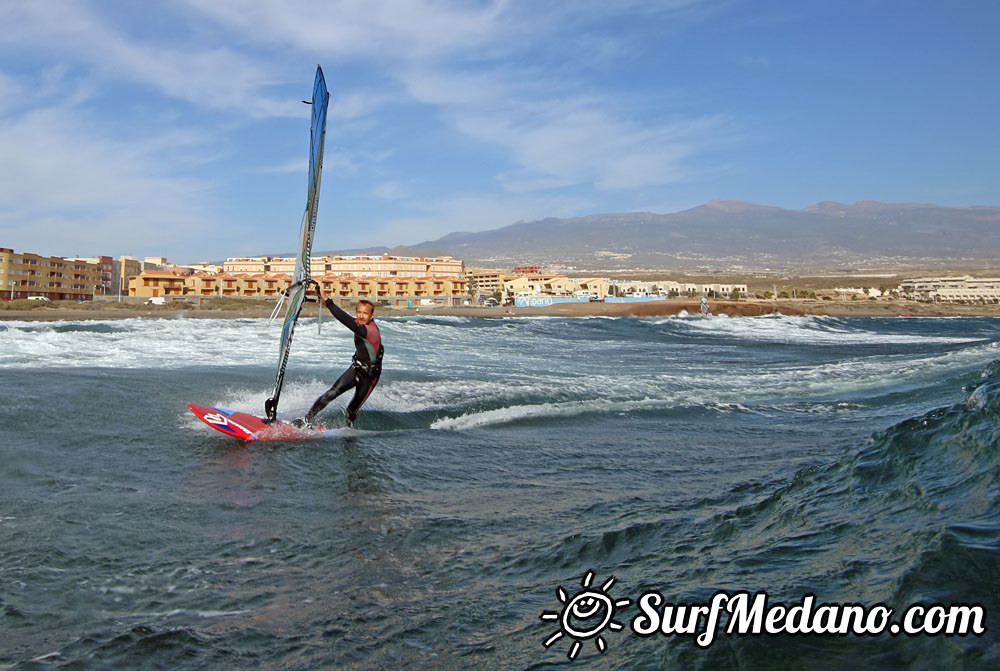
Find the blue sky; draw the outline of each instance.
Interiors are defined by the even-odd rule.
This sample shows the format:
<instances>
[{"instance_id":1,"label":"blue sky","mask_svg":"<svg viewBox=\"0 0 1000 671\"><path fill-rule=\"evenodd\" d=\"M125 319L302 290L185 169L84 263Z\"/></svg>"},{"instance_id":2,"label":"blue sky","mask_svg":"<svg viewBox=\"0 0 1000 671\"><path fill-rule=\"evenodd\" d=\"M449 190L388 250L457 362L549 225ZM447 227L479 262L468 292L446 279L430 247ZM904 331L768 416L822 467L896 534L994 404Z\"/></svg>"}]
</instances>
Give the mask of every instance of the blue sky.
<instances>
[{"instance_id":1,"label":"blue sky","mask_svg":"<svg viewBox=\"0 0 1000 671\"><path fill-rule=\"evenodd\" d=\"M322 64L332 94L316 250L418 243L455 231L487 230L523 220L626 211L676 212L717 198L799 208L824 200L914 202L959 206L1000 204L1000 39L1000 4L991 0L802 0L797 2L760 0L168 0L153 3L106 0L9 0L0 7L0 246L49 255L164 255L179 263L291 250L306 197L309 98L316 64Z\"/></svg>"}]
</instances>

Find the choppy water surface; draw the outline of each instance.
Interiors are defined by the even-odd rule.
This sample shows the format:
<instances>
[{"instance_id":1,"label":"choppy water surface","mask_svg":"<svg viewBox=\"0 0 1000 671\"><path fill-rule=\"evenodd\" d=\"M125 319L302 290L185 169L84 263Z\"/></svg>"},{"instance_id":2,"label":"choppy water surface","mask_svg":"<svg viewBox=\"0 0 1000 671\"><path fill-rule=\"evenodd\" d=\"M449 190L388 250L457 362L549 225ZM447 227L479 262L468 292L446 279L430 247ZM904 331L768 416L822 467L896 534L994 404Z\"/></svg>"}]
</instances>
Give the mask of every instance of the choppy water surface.
<instances>
[{"instance_id":1,"label":"choppy water surface","mask_svg":"<svg viewBox=\"0 0 1000 671\"><path fill-rule=\"evenodd\" d=\"M306 442L239 444L201 424L184 406L190 401L259 413L272 385L279 333L264 320L138 320L50 323L0 322L0 668L363 669L692 668L996 668L1000 662L1000 424L1000 321L992 319L846 319L777 316L733 319L389 318L380 320L387 351L384 377L352 432L335 431ZM578 592L588 571L618 599L655 589L672 602L705 602L717 591L766 591L772 600L795 603L811 592L819 601L902 607L914 603L979 603L987 609L987 632L979 636L720 636L705 650L684 636L637 637L626 625L638 612L634 603L614 614L623 631L603 630L604 653L588 638L570 663L571 635L542 646L561 624L539 618L562 607L557 591ZM346 365L353 345L345 328L303 320L296 336L279 415L300 416ZM338 426L341 402L322 417Z\"/></svg>"}]
</instances>

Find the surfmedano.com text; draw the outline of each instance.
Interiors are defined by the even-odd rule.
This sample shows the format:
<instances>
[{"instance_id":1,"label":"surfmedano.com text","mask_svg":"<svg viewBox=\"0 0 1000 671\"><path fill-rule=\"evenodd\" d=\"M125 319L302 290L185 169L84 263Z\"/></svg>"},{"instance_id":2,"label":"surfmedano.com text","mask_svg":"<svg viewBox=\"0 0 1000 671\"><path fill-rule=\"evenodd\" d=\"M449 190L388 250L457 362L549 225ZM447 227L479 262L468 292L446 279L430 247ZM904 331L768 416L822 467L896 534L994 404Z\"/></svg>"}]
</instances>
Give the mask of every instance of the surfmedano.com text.
<instances>
[{"instance_id":1,"label":"surfmedano.com text","mask_svg":"<svg viewBox=\"0 0 1000 671\"><path fill-rule=\"evenodd\" d=\"M631 629L637 636L648 637L659 633L665 636L693 636L698 647L707 648L715 639L723 612L729 616L724 630L727 635L865 635L950 636L980 635L986 632L984 607L979 604L913 604L904 609L898 620L893 609L882 603L867 608L859 604L815 603L815 595L807 594L796 604L769 603L767 592L751 593L743 591L733 593L715 592L709 604L668 604L659 592L651 591L642 594L635 604L640 612L631 620Z\"/></svg>"}]
</instances>

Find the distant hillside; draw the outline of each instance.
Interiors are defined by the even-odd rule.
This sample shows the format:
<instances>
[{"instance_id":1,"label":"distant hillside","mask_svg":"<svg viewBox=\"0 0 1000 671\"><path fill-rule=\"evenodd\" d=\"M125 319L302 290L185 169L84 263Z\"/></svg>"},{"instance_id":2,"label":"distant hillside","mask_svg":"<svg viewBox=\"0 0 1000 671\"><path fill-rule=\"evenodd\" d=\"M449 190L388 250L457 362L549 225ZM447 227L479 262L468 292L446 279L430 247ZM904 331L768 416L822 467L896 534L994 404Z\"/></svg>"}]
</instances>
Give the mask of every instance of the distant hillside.
<instances>
[{"instance_id":1,"label":"distant hillside","mask_svg":"<svg viewBox=\"0 0 1000 671\"><path fill-rule=\"evenodd\" d=\"M415 256L451 255L473 265L505 267L528 264L595 269L638 268L661 269L749 269L838 268L866 265L958 265L996 260L1000 264L1000 206L953 208L927 204L862 201L850 205L825 201L797 211L737 201L715 201L670 215L645 212L598 214L567 219L549 218L532 222L519 222L497 229L474 233L458 231L418 245L339 250L314 251L314 255L353 254ZM294 256L287 252L270 256Z\"/></svg>"},{"instance_id":2,"label":"distant hillside","mask_svg":"<svg viewBox=\"0 0 1000 671\"><path fill-rule=\"evenodd\" d=\"M505 266L525 263L552 264L585 268L679 268L711 265L778 268L799 266L830 267L869 262L920 260L1000 259L1000 206L952 208L926 204L892 204L864 201L849 205L825 201L798 211L735 201L714 201L695 208L671 214L639 213L599 214L575 218L520 222L498 229L474 233L455 233L410 247L410 253L446 253L474 264Z\"/></svg>"}]
</instances>

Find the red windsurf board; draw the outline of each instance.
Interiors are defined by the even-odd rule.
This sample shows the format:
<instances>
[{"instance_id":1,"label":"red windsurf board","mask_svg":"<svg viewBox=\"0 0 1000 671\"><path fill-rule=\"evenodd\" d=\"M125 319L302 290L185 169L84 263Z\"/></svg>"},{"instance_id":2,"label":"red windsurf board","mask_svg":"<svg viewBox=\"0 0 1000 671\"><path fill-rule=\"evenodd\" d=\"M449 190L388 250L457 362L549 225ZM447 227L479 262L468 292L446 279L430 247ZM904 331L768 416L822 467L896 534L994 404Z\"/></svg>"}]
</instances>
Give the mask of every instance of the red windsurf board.
<instances>
[{"instance_id":1,"label":"red windsurf board","mask_svg":"<svg viewBox=\"0 0 1000 671\"><path fill-rule=\"evenodd\" d=\"M246 441L267 440L294 440L311 438L324 429L320 426L313 429L305 429L299 428L286 421L279 420L272 423L265 423L264 418L247 413L189 403L188 408L201 420L221 433Z\"/></svg>"}]
</instances>

